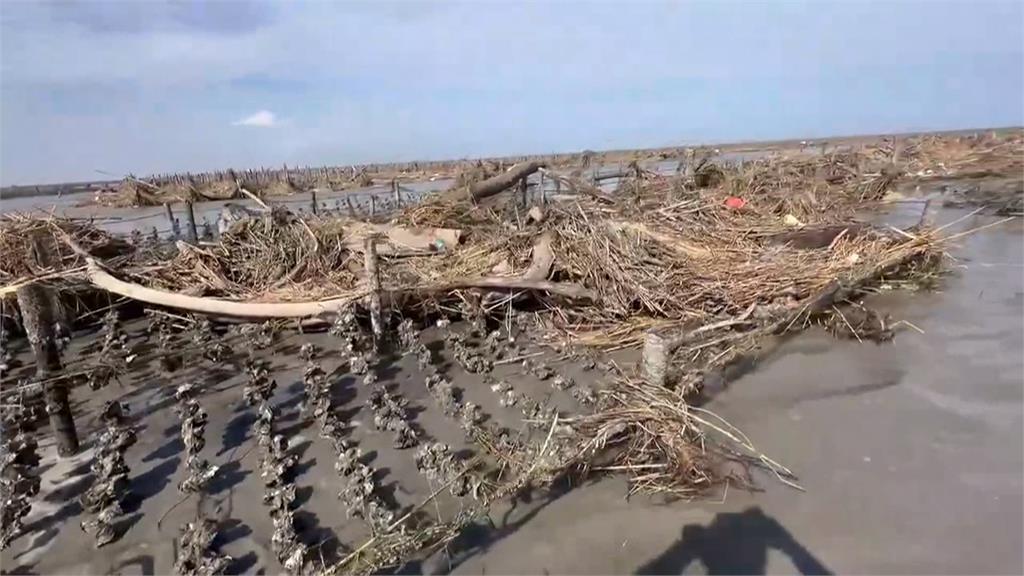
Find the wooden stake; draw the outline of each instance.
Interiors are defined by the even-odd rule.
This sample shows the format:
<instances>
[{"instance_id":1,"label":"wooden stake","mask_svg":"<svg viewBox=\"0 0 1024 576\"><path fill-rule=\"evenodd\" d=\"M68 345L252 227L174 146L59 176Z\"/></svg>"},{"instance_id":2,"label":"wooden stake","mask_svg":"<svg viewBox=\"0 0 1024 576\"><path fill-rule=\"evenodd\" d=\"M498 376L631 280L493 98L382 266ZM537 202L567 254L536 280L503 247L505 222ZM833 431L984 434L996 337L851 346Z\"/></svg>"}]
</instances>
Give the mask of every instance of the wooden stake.
<instances>
[{"instance_id":1,"label":"wooden stake","mask_svg":"<svg viewBox=\"0 0 1024 576\"><path fill-rule=\"evenodd\" d=\"M381 289L376 246L377 235L369 235L364 242L364 264L369 292L367 296L368 307L370 311L372 328L374 340L374 347L378 351L383 342L383 325L381 299Z\"/></svg>"},{"instance_id":2,"label":"wooden stake","mask_svg":"<svg viewBox=\"0 0 1024 576\"><path fill-rule=\"evenodd\" d=\"M398 208L400 208L402 203L400 188L397 179L393 179L392 184L394 199Z\"/></svg>"},{"instance_id":3,"label":"wooden stake","mask_svg":"<svg viewBox=\"0 0 1024 576\"><path fill-rule=\"evenodd\" d=\"M345 200L347 206L349 217L356 220L356 213L354 208L351 202L350 196L346 195Z\"/></svg>"},{"instance_id":4,"label":"wooden stake","mask_svg":"<svg viewBox=\"0 0 1024 576\"><path fill-rule=\"evenodd\" d=\"M193 203L191 202L186 202L185 204L187 224L188 241L192 243L197 243L199 239L196 224Z\"/></svg>"},{"instance_id":5,"label":"wooden stake","mask_svg":"<svg viewBox=\"0 0 1024 576\"><path fill-rule=\"evenodd\" d=\"M174 239L178 239L180 235L179 232L179 228L174 216L170 203L164 203L165 214L168 221L171 227L172 234Z\"/></svg>"},{"instance_id":6,"label":"wooden stake","mask_svg":"<svg viewBox=\"0 0 1024 576\"><path fill-rule=\"evenodd\" d=\"M318 208L316 191L312 189L310 193L311 195L311 208L313 215L317 215L319 210Z\"/></svg>"}]
</instances>

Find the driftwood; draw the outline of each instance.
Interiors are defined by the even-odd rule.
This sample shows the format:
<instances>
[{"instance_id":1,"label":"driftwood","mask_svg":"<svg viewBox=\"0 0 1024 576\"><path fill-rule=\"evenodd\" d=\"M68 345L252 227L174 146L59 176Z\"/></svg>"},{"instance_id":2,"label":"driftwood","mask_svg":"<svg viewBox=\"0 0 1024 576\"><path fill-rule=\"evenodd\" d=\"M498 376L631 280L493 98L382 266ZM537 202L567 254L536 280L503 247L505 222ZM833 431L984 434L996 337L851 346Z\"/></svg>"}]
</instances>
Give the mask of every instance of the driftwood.
<instances>
[{"instance_id":1,"label":"driftwood","mask_svg":"<svg viewBox=\"0 0 1024 576\"><path fill-rule=\"evenodd\" d=\"M121 280L108 273L93 259L88 258L87 263L89 280L98 287L118 295L147 303L199 313L246 318L299 318L312 317L327 313L337 312L349 306L364 294L359 294L333 299L310 302L250 303L191 296L183 294L154 289Z\"/></svg>"},{"instance_id":2,"label":"driftwood","mask_svg":"<svg viewBox=\"0 0 1024 576\"><path fill-rule=\"evenodd\" d=\"M501 192L513 186L521 180L526 178L533 173L544 167L543 163L535 161L531 161L514 165L505 172L477 183L471 185L469 189L469 193L473 200L478 200L492 196Z\"/></svg>"},{"instance_id":3,"label":"driftwood","mask_svg":"<svg viewBox=\"0 0 1024 576\"><path fill-rule=\"evenodd\" d=\"M534 247L530 267L519 276L467 278L438 285L377 291L372 284L368 289L348 296L319 301L266 303L254 302L241 302L194 296L150 288L121 280L109 273L93 257L86 257L88 278L97 287L118 295L155 305L218 316L246 318L309 318L338 312L370 294L377 293L393 301L407 294L425 294L472 288L484 288L518 290L536 290L570 298L598 300L594 292L578 284L546 281L554 259L551 245L555 236L549 232L540 236ZM376 257L364 248L367 264Z\"/></svg>"}]
</instances>

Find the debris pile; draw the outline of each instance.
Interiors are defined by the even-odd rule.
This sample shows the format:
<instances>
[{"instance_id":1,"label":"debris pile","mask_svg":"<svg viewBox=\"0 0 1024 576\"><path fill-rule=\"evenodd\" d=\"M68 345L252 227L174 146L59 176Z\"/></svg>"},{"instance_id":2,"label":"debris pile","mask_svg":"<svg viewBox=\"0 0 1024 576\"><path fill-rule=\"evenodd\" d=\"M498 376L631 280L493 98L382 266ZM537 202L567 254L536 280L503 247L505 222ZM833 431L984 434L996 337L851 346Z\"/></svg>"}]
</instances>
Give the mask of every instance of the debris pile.
<instances>
[{"instance_id":1,"label":"debris pile","mask_svg":"<svg viewBox=\"0 0 1024 576\"><path fill-rule=\"evenodd\" d=\"M83 509L95 515L92 519L81 522L81 528L94 536L96 548L101 547L115 540L118 536L114 529L114 520L122 514L121 504L128 493L129 482L128 477L129 469L125 461L125 454L128 448L136 443L136 434L130 424L127 406L117 401L110 401L105 404L99 418L105 427L99 436L92 466L93 483L80 499Z\"/></svg>"}]
</instances>

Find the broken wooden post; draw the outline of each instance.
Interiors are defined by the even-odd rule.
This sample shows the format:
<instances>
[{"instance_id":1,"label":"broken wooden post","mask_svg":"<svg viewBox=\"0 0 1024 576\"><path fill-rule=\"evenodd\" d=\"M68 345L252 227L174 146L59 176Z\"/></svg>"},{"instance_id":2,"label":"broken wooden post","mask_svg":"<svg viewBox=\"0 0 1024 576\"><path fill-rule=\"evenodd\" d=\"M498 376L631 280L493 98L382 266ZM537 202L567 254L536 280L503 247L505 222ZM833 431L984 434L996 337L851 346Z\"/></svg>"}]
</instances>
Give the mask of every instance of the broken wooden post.
<instances>
[{"instance_id":1,"label":"broken wooden post","mask_svg":"<svg viewBox=\"0 0 1024 576\"><path fill-rule=\"evenodd\" d=\"M347 206L349 218L356 219L356 213L354 208L352 204L350 196L346 195L345 200Z\"/></svg>"},{"instance_id":2,"label":"broken wooden post","mask_svg":"<svg viewBox=\"0 0 1024 576\"><path fill-rule=\"evenodd\" d=\"M196 224L193 203L191 202L186 202L185 204L188 236L187 240L192 243L197 243L199 239Z\"/></svg>"},{"instance_id":3,"label":"broken wooden post","mask_svg":"<svg viewBox=\"0 0 1024 576\"><path fill-rule=\"evenodd\" d=\"M72 456L79 451L79 443L68 396L67 383L58 377L62 369L59 351L54 333L58 318L56 308L58 301L51 288L39 283L31 283L16 289L16 295L27 337L35 355L37 380L41 382L45 406L56 441L58 455L62 457ZM53 265L49 249L37 235L32 241L32 249L38 262L44 266Z\"/></svg>"},{"instance_id":4,"label":"broken wooden post","mask_svg":"<svg viewBox=\"0 0 1024 576\"><path fill-rule=\"evenodd\" d=\"M540 203L542 206L546 204L545 179L545 175L543 171L541 171L539 179L539 187Z\"/></svg>"},{"instance_id":5,"label":"broken wooden post","mask_svg":"<svg viewBox=\"0 0 1024 576\"><path fill-rule=\"evenodd\" d=\"M179 236L179 229L176 221L170 204L168 203L164 203L165 214L168 221L171 227L171 231L174 238L177 239Z\"/></svg>"},{"instance_id":6,"label":"broken wooden post","mask_svg":"<svg viewBox=\"0 0 1024 576\"><path fill-rule=\"evenodd\" d=\"M668 360L671 354L669 347L671 341L654 330L650 330L645 334L642 363L644 378L649 384L661 387L667 385Z\"/></svg>"},{"instance_id":7,"label":"broken wooden post","mask_svg":"<svg viewBox=\"0 0 1024 576\"><path fill-rule=\"evenodd\" d=\"M318 215L319 209L318 210L316 190L311 190L310 194L311 196L311 210L314 215Z\"/></svg>"},{"instance_id":8,"label":"broken wooden post","mask_svg":"<svg viewBox=\"0 0 1024 576\"><path fill-rule=\"evenodd\" d=\"M370 312L375 351L383 344L383 325L381 299L381 289L376 246L378 235L372 233L364 241L364 264L368 289L367 301Z\"/></svg>"},{"instance_id":9,"label":"broken wooden post","mask_svg":"<svg viewBox=\"0 0 1024 576\"><path fill-rule=\"evenodd\" d=\"M370 216L372 219L375 215L376 209L375 205L376 203L375 197L375 194L371 193L370 196Z\"/></svg>"},{"instance_id":10,"label":"broken wooden post","mask_svg":"<svg viewBox=\"0 0 1024 576\"><path fill-rule=\"evenodd\" d=\"M525 208L528 204L528 200L527 196L528 192L528 185L527 178L523 177L519 182L519 189L521 200L522 206Z\"/></svg>"},{"instance_id":11,"label":"broken wooden post","mask_svg":"<svg viewBox=\"0 0 1024 576\"><path fill-rule=\"evenodd\" d=\"M401 208L402 201L401 197L400 188L397 179L392 179L392 186L394 198L397 207Z\"/></svg>"}]
</instances>

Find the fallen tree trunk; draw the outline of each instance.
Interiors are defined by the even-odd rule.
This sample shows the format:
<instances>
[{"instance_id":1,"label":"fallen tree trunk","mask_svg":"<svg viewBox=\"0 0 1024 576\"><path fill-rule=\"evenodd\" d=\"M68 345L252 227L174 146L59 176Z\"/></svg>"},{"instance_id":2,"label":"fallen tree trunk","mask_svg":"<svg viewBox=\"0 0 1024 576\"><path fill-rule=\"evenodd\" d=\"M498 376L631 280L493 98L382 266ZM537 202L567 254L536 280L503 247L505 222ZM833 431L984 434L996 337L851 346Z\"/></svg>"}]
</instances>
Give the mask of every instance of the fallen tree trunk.
<instances>
[{"instance_id":1,"label":"fallen tree trunk","mask_svg":"<svg viewBox=\"0 0 1024 576\"><path fill-rule=\"evenodd\" d=\"M513 165L510 169L503 173L479 182L472 184L469 189L469 193L473 200L478 200L495 195L511 187L521 180L526 178L531 174L544 167L543 163L535 161Z\"/></svg>"}]
</instances>

